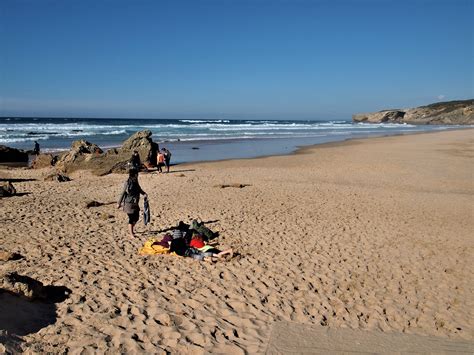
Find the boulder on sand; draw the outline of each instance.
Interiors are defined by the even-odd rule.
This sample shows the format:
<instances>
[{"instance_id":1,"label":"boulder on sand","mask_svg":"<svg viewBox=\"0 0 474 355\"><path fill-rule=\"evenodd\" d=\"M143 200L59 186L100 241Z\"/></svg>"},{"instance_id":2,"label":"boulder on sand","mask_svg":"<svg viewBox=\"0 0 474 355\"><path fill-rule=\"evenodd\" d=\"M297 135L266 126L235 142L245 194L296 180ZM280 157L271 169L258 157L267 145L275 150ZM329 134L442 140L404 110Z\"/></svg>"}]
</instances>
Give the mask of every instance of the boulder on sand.
<instances>
[{"instance_id":1,"label":"boulder on sand","mask_svg":"<svg viewBox=\"0 0 474 355\"><path fill-rule=\"evenodd\" d=\"M70 294L71 290L64 286L54 286L50 285L44 286L43 283L28 276L22 275L15 272L8 272L0 277L0 289L10 293L27 299L31 301L36 300L40 300L46 302L55 303L64 301Z\"/></svg>"},{"instance_id":2,"label":"boulder on sand","mask_svg":"<svg viewBox=\"0 0 474 355\"><path fill-rule=\"evenodd\" d=\"M66 167L74 163L79 163L85 160L90 160L94 156L98 156L103 153L102 149L95 144L89 142L84 140L79 140L73 142L70 150L59 158L56 165Z\"/></svg>"},{"instance_id":3,"label":"boulder on sand","mask_svg":"<svg viewBox=\"0 0 474 355\"><path fill-rule=\"evenodd\" d=\"M147 153L152 147L152 141L151 137L153 132L146 130L137 132L130 137L125 141L120 149L122 151L131 152L134 150L142 151Z\"/></svg>"},{"instance_id":4,"label":"boulder on sand","mask_svg":"<svg viewBox=\"0 0 474 355\"><path fill-rule=\"evenodd\" d=\"M23 163L28 162L28 153L22 150L17 149L8 147L3 145L0 145L0 163L13 162L19 162Z\"/></svg>"},{"instance_id":5,"label":"boulder on sand","mask_svg":"<svg viewBox=\"0 0 474 355\"><path fill-rule=\"evenodd\" d=\"M56 157L51 154L39 154L33 161L31 166L34 170L35 169L47 168L55 165L55 158Z\"/></svg>"},{"instance_id":6,"label":"boulder on sand","mask_svg":"<svg viewBox=\"0 0 474 355\"><path fill-rule=\"evenodd\" d=\"M97 145L84 141L75 141L72 145L71 150L60 157L56 165L60 169L64 172L70 172L81 169L90 170L97 175L105 175L113 172L118 173L126 173L129 168L128 163L134 150L138 150L142 162L146 160L151 151L156 150L157 144L153 142L151 138L152 132L147 130L137 132L127 139L120 148L115 148L108 150L105 154Z\"/></svg>"},{"instance_id":7,"label":"boulder on sand","mask_svg":"<svg viewBox=\"0 0 474 355\"><path fill-rule=\"evenodd\" d=\"M20 275L14 272L10 272L3 275L0 286L3 289L9 292L26 298L30 300L40 299L45 297L43 284L41 282L31 278L27 276Z\"/></svg>"}]
</instances>

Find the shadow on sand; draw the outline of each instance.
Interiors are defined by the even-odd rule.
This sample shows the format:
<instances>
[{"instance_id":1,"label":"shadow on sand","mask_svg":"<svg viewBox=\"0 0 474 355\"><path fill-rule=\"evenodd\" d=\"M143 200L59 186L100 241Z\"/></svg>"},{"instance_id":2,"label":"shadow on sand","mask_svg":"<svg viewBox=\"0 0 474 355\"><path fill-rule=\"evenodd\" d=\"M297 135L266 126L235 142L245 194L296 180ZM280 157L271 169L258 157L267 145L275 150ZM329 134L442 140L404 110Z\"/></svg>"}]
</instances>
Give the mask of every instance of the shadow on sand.
<instances>
[{"instance_id":1,"label":"shadow on sand","mask_svg":"<svg viewBox=\"0 0 474 355\"><path fill-rule=\"evenodd\" d=\"M0 178L0 182L8 182L15 183L20 182L37 181L37 179L29 178Z\"/></svg>"},{"instance_id":2,"label":"shadow on sand","mask_svg":"<svg viewBox=\"0 0 474 355\"><path fill-rule=\"evenodd\" d=\"M28 192L24 192L20 193L16 193L12 195L4 196L0 196L0 200L2 198L8 198L20 196L20 197L22 196L29 195L32 193Z\"/></svg>"},{"instance_id":3,"label":"shadow on sand","mask_svg":"<svg viewBox=\"0 0 474 355\"><path fill-rule=\"evenodd\" d=\"M55 303L63 302L70 294L71 290L64 286L44 286L45 295L44 299L31 301L23 297L11 293L3 289L0 289L0 330L6 331L9 336L22 336L37 332L41 329L47 326L55 323L57 319Z\"/></svg>"}]
</instances>

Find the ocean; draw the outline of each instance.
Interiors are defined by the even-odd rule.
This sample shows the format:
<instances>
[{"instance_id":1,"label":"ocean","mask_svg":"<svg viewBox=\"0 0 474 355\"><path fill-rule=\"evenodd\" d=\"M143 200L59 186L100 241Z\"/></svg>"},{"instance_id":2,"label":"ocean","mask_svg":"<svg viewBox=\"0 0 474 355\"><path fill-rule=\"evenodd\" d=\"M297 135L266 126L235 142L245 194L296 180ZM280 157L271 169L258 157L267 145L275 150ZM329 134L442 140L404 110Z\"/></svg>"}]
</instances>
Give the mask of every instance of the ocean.
<instances>
[{"instance_id":1,"label":"ocean","mask_svg":"<svg viewBox=\"0 0 474 355\"><path fill-rule=\"evenodd\" d=\"M27 150L33 149L34 141L39 142L42 152L54 152L68 150L74 140L84 139L98 145L104 150L119 146L134 132L147 129L153 132L152 138L163 147L167 147L173 154L173 163L208 161L239 158L251 158L271 155L288 154L302 146L325 143L357 138L404 134L462 128L463 126L353 123L348 120L313 121L307 120L226 120L160 119L105 119L83 118L34 118L4 117L0 120L0 144Z\"/></svg>"}]
</instances>

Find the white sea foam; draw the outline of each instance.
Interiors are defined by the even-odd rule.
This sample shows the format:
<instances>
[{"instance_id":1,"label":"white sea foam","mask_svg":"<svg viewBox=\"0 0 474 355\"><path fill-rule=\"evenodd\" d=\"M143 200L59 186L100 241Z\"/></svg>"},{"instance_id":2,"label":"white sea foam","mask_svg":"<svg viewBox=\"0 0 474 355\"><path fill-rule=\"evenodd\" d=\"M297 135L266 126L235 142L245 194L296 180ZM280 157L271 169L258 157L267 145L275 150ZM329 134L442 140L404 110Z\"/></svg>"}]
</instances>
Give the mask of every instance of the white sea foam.
<instances>
[{"instance_id":1,"label":"white sea foam","mask_svg":"<svg viewBox=\"0 0 474 355\"><path fill-rule=\"evenodd\" d=\"M81 120L77 122L73 122L69 119L41 122L40 118L37 123L30 120L23 123L21 119L9 118L0 121L0 144L7 144L12 143L18 147L27 147L35 140L42 141L44 148L49 149L48 144L56 151L62 148L68 149L72 140L84 138L92 142L119 145L130 135L137 131L147 129L152 131L154 140L159 142L168 141L230 140L241 139L282 138L304 138L348 136L360 136L360 134L374 135L447 129L443 126L435 127L417 126L405 124L382 123L378 124L364 123L354 123L347 121L289 121L267 120L262 121L250 120L233 121L220 119L216 120L194 120L190 119L176 120L151 121L139 120L118 121L106 120Z\"/></svg>"}]
</instances>

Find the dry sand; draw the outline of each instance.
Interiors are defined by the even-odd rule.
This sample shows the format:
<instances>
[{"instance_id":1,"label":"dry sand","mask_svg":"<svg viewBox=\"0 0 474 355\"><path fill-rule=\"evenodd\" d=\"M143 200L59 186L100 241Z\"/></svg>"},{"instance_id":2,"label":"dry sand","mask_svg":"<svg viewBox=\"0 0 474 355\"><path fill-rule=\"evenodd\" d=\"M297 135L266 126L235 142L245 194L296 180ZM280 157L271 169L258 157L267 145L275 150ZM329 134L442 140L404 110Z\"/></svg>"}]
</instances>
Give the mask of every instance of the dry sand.
<instances>
[{"instance_id":1,"label":"dry sand","mask_svg":"<svg viewBox=\"0 0 474 355\"><path fill-rule=\"evenodd\" d=\"M31 320L29 329L23 330L23 347L38 351L157 352L192 352L265 353L273 322L284 321L368 330L428 335L461 340L474 340L473 257L474 130L464 130L427 134L379 138L313 147L288 156L175 166L170 174L142 174L140 184L149 195L152 212L152 225L145 226L139 221L137 238L133 240L126 235L126 216L113 204L87 209L86 201L116 202L125 178L122 174L96 177L86 172L77 172L70 183L45 182L41 180L50 170L0 170L0 176L36 180L13 183L22 196L0 199L0 248L21 253L25 259L0 263L0 272L15 271L49 284L69 287L73 292L66 301L57 304L56 314L50 310L46 320ZM241 255L226 263L209 264L173 256L139 256L136 251L148 237L163 235L160 231L197 216L220 233L219 245L231 246ZM16 313L23 305L8 299L10 313ZM222 185L242 184L250 186L218 188ZM12 328L4 322L0 328Z\"/></svg>"}]
</instances>

